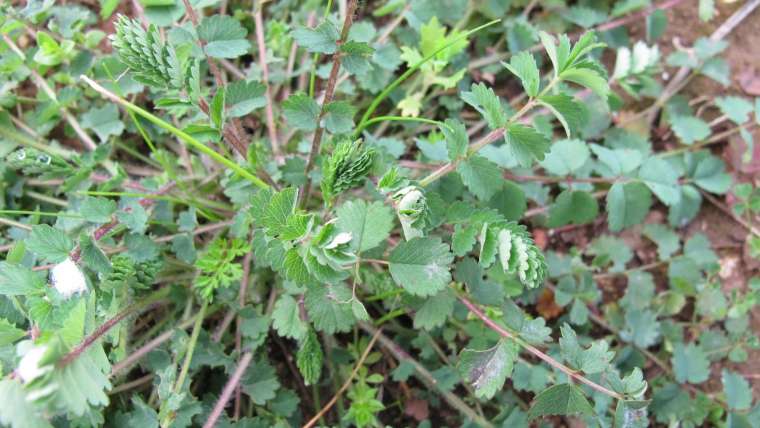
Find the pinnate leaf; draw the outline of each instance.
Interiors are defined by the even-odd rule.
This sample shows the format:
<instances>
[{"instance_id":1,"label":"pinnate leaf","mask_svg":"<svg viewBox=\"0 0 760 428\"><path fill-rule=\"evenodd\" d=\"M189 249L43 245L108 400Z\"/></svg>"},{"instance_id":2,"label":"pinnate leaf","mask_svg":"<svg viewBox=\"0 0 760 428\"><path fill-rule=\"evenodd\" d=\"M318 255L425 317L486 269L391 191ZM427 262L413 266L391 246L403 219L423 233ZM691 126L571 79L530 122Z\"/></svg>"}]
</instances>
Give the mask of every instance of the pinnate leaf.
<instances>
[{"instance_id":1,"label":"pinnate leaf","mask_svg":"<svg viewBox=\"0 0 760 428\"><path fill-rule=\"evenodd\" d=\"M450 251L448 245L444 243L438 237L418 237L402 243L397 246L390 255L390 272L395 282L411 294L422 296L430 296L436 294L447 286L451 280L451 275L449 271L449 266L453 260L453 256Z\"/></svg>"},{"instance_id":2,"label":"pinnate leaf","mask_svg":"<svg viewBox=\"0 0 760 428\"><path fill-rule=\"evenodd\" d=\"M594 416L594 410L579 387L571 384L557 384L539 393L534 400L528 413L529 419L534 419L540 417L554 415L577 415Z\"/></svg>"}]
</instances>

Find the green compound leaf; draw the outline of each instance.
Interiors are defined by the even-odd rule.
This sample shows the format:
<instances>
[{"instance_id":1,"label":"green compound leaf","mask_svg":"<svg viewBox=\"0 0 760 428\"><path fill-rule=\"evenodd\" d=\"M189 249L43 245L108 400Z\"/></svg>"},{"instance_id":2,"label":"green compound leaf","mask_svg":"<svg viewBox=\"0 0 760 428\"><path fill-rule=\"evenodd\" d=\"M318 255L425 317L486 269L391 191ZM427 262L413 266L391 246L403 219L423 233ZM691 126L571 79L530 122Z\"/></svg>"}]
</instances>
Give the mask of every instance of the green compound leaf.
<instances>
[{"instance_id":1,"label":"green compound leaf","mask_svg":"<svg viewBox=\"0 0 760 428\"><path fill-rule=\"evenodd\" d=\"M539 104L549 109L562 125L567 137L575 136L579 131L583 125L588 119L588 111L584 105L568 95L560 93L556 95L545 95L538 98L537 100Z\"/></svg>"},{"instance_id":2,"label":"green compound leaf","mask_svg":"<svg viewBox=\"0 0 760 428\"><path fill-rule=\"evenodd\" d=\"M672 166L666 161L657 157L651 157L644 162L639 171L639 177L660 200L665 204L670 206L678 203L681 195L678 181L679 175Z\"/></svg>"},{"instance_id":3,"label":"green compound leaf","mask_svg":"<svg viewBox=\"0 0 760 428\"><path fill-rule=\"evenodd\" d=\"M451 289L445 289L431 297L426 299L422 305L415 313L413 321L414 328L419 329L431 330L437 327L444 325L449 316L453 313L456 297L454 293Z\"/></svg>"},{"instance_id":4,"label":"green compound leaf","mask_svg":"<svg viewBox=\"0 0 760 428\"><path fill-rule=\"evenodd\" d=\"M583 140L569 139L564 139L552 144L551 149L541 164L546 170L555 175L563 176L570 175L582 168L590 156L590 151L588 146Z\"/></svg>"},{"instance_id":5,"label":"green compound leaf","mask_svg":"<svg viewBox=\"0 0 760 428\"><path fill-rule=\"evenodd\" d=\"M506 378L511 375L516 360L519 352L519 344L509 339L502 339L497 345L492 348L481 351L469 349L464 349L460 354L459 358L458 369L462 377L474 387L476 397L490 399L503 388Z\"/></svg>"},{"instance_id":6,"label":"green compound leaf","mask_svg":"<svg viewBox=\"0 0 760 428\"><path fill-rule=\"evenodd\" d=\"M598 213L598 202L590 193L582 191L577 191L565 190L556 199L550 210L548 224L551 227L558 227L570 224L580 225L592 222L596 217Z\"/></svg>"},{"instance_id":7,"label":"green compound leaf","mask_svg":"<svg viewBox=\"0 0 760 428\"><path fill-rule=\"evenodd\" d=\"M732 121L737 124L742 124L748 121L751 113L754 111L754 107L752 103L744 98L733 96L729 96L727 97L720 97L715 100L715 104L718 106L722 113L728 117Z\"/></svg>"},{"instance_id":8,"label":"green compound leaf","mask_svg":"<svg viewBox=\"0 0 760 428\"><path fill-rule=\"evenodd\" d=\"M686 145L691 145L695 142L703 140L710 136L711 130L708 124L699 118L692 116L683 115L670 118L670 122L674 132L679 139Z\"/></svg>"},{"instance_id":9,"label":"green compound leaf","mask_svg":"<svg viewBox=\"0 0 760 428\"><path fill-rule=\"evenodd\" d=\"M310 319L314 326L318 331L330 334L349 331L355 322L350 302L352 295L350 289L342 284L335 285L324 284L310 286L305 295L305 306Z\"/></svg>"},{"instance_id":10,"label":"green compound leaf","mask_svg":"<svg viewBox=\"0 0 760 428\"><path fill-rule=\"evenodd\" d=\"M744 377L737 373L724 369L722 370L721 379L723 386L723 390L728 404L731 409L738 410L745 410L749 409L752 403L753 396L751 388L748 381Z\"/></svg>"},{"instance_id":11,"label":"green compound leaf","mask_svg":"<svg viewBox=\"0 0 760 428\"><path fill-rule=\"evenodd\" d=\"M699 384L704 382L708 379L710 371L710 363L702 348L693 344L685 345L682 343L677 343L674 348L673 355L671 359L676 380L681 383L686 383Z\"/></svg>"},{"instance_id":12,"label":"green compound leaf","mask_svg":"<svg viewBox=\"0 0 760 428\"><path fill-rule=\"evenodd\" d=\"M449 267L453 260L453 254L449 251L449 246L436 237L418 237L402 243L397 246L390 255L390 272L395 282L411 294L421 296L432 296L445 288L451 281L451 275L449 271Z\"/></svg>"},{"instance_id":13,"label":"green compound leaf","mask_svg":"<svg viewBox=\"0 0 760 428\"><path fill-rule=\"evenodd\" d=\"M559 384L548 388L536 396L528 413L529 420L544 416L557 415L575 415L594 416L594 410L579 387L571 384Z\"/></svg>"},{"instance_id":14,"label":"green compound leaf","mask_svg":"<svg viewBox=\"0 0 760 428\"><path fill-rule=\"evenodd\" d=\"M298 304L292 296L288 295L283 295L277 300L272 313L272 324L280 336L300 340L304 339L308 330L308 324L301 319Z\"/></svg>"}]
</instances>

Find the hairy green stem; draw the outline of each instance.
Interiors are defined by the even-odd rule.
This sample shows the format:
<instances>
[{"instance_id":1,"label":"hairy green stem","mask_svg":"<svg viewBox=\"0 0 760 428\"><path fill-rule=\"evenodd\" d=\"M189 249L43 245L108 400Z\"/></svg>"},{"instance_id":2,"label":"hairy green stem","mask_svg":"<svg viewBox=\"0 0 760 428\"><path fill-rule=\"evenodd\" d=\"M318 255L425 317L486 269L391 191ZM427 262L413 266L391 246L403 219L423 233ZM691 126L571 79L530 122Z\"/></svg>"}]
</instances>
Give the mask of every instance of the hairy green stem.
<instances>
[{"instance_id":1,"label":"hairy green stem","mask_svg":"<svg viewBox=\"0 0 760 428\"><path fill-rule=\"evenodd\" d=\"M185 132L177 128L149 112L116 95L105 88L85 75L81 75L80 79L84 81L91 87L106 98L120 105L126 109L133 112L149 121L155 125L170 132L187 144L206 155L215 161L227 167L233 171L251 182L258 187L264 189L270 188L265 182L250 172L233 161L223 156Z\"/></svg>"},{"instance_id":2,"label":"hairy green stem","mask_svg":"<svg viewBox=\"0 0 760 428\"><path fill-rule=\"evenodd\" d=\"M353 134L354 139L358 137L364 129L373 124L381 122L416 122L429 124L449 128L444 122L423 118L415 117L393 116L379 116L368 120L356 128Z\"/></svg>"}]
</instances>

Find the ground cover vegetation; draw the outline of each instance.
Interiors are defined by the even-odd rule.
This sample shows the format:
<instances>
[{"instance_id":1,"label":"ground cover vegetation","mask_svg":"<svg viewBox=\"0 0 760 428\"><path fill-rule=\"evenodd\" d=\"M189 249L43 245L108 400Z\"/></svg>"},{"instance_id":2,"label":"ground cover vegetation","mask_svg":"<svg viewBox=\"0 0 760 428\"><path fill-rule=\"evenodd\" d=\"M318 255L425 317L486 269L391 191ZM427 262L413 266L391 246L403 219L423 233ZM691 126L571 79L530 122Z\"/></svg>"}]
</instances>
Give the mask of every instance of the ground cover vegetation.
<instances>
[{"instance_id":1,"label":"ground cover vegetation","mask_svg":"<svg viewBox=\"0 0 760 428\"><path fill-rule=\"evenodd\" d=\"M753 135L760 120L760 100L734 86L728 36L739 27L759 24L758 0L725 4L707 0L549 0L272 1L200 0L67 1L31 0L0 5L0 250L0 427L139 427L446 426L759 427L751 360L759 354L754 315L760 284L748 262L728 258L711 237L725 224L738 231L750 261L760 256L759 195L754 178L739 174L724 154L730 148L742 166L753 164ZM692 39L669 39L674 13L691 13ZM720 89L709 93L689 92L700 81Z\"/></svg>"}]
</instances>

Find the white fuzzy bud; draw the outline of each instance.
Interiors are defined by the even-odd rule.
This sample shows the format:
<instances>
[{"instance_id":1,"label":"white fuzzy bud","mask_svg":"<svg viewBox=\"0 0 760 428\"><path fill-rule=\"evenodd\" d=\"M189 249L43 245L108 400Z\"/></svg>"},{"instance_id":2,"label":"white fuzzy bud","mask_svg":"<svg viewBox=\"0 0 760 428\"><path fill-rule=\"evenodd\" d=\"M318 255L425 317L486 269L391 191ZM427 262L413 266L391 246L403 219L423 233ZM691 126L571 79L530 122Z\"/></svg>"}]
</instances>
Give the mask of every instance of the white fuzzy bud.
<instances>
[{"instance_id":1,"label":"white fuzzy bud","mask_svg":"<svg viewBox=\"0 0 760 428\"><path fill-rule=\"evenodd\" d=\"M74 261L68 258L51 269L51 279L53 287L65 298L69 298L75 294L87 291L87 286L85 277L83 273Z\"/></svg>"},{"instance_id":2,"label":"white fuzzy bud","mask_svg":"<svg viewBox=\"0 0 760 428\"><path fill-rule=\"evenodd\" d=\"M29 382L39 377L49 371L53 367L49 366L40 367L40 362L47 350L47 346L41 345L31 347L24 355L20 361L18 366L16 369L16 373L21 379L25 383Z\"/></svg>"}]
</instances>

